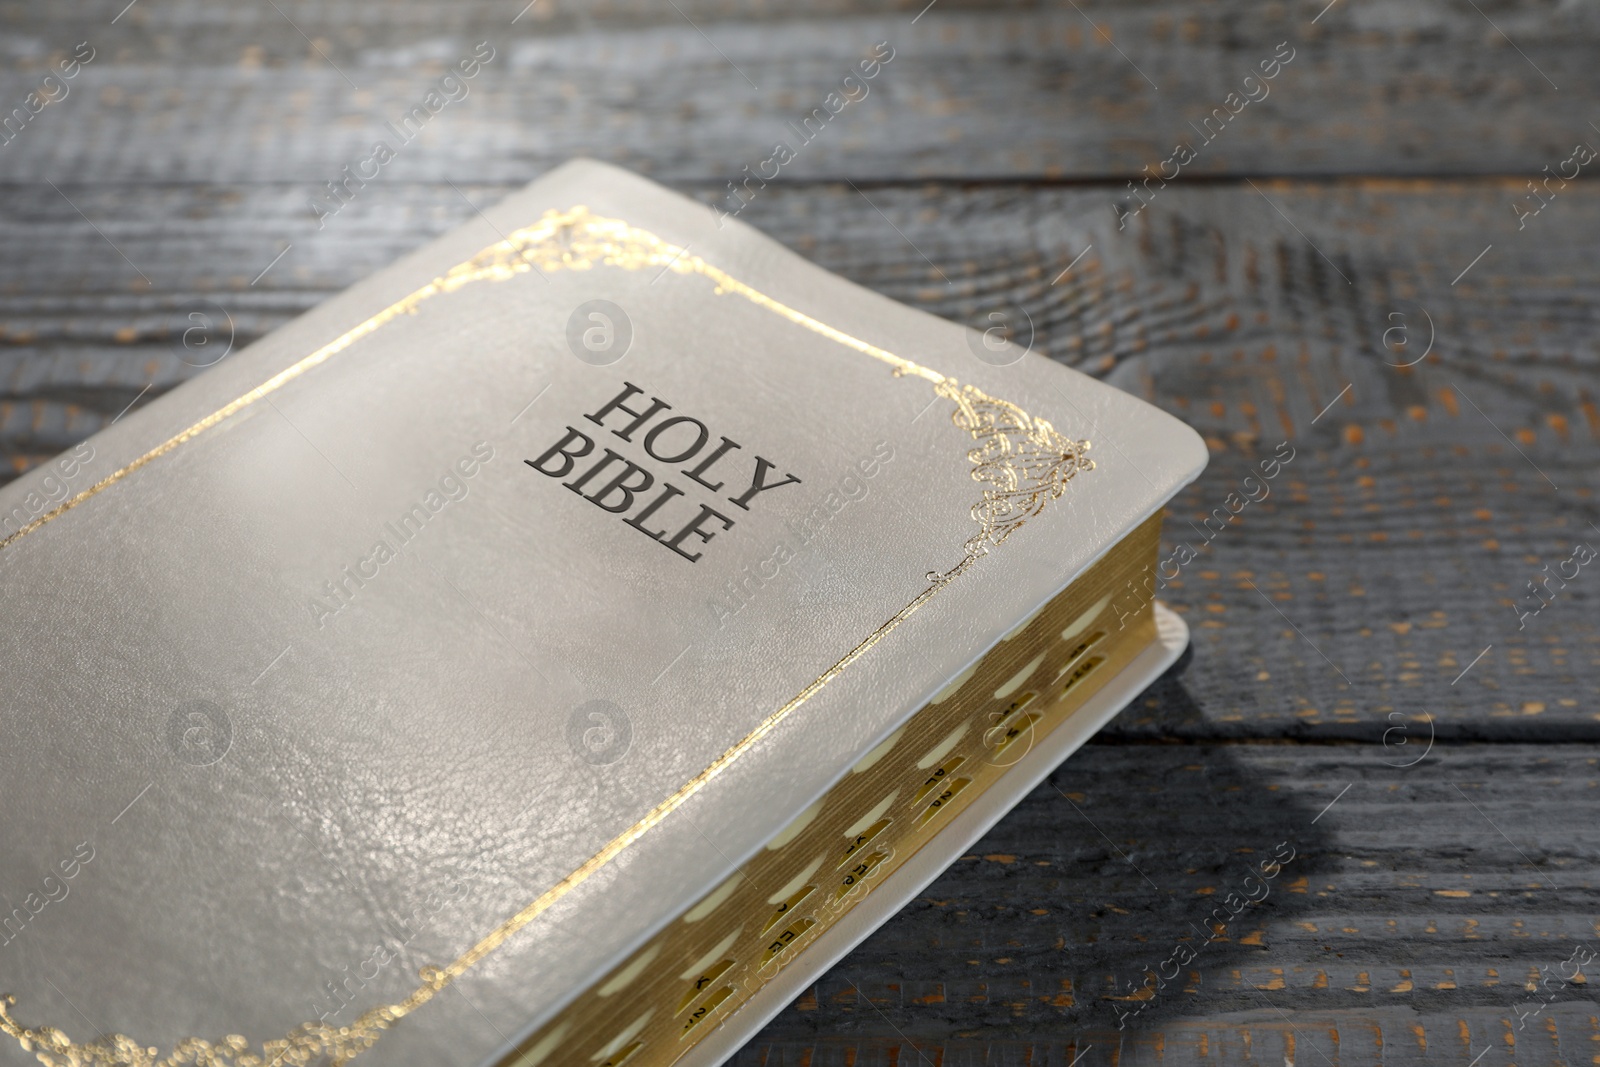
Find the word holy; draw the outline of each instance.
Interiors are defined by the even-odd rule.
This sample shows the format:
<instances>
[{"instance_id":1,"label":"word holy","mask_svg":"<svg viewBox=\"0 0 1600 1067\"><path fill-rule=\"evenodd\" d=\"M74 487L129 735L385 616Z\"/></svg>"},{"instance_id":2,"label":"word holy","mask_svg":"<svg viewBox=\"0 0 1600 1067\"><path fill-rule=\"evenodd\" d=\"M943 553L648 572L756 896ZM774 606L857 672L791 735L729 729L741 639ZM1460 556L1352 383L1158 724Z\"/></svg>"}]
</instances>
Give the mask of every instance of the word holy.
<instances>
[{"instance_id":1,"label":"word holy","mask_svg":"<svg viewBox=\"0 0 1600 1067\"><path fill-rule=\"evenodd\" d=\"M59 878L53 873L45 876L41 882L41 891L30 892L24 897L22 905L14 908L0 920L0 929L4 932L0 938L0 945L8 944L20 936L29 923L51 904L64 900L70 892L68 881L76 877L83 867L94 859L95 851L90 842L83 842L74 847L72 855L58 862Z\"/></svg>"},{"instance_id":2,"label":"word holy","mask_svg":"<svg viewBox=\"0 0 1600 1067\"><path fill-rule=\"evenodd\" d=\"M790 121L787 125L798 137L798 147L803 148L820 134L832 117L837 116L850 104L865 100L871 89L866 83L876 77L883 67L894 58L895 52L885 40L873 46L872 58L860 60L856 67L860 77L853 72L842 77L839 90L828 93L823 99L821 107L815 108L801 120L800 127ZM736 216L755 198L756 192L779 174L782 168L794 160L798 153L785 142L779 142L774 146L772 155L756 165L757 173L753 175L749 164L743 167L744 178L741 187L735 188L736 179L727 181L728 193L721 198L725 202L731 197L737 200L737 205L730 212L713 207L719 227L723 218ZM750 190L751 181L758 183L758 190Z\"/></svg>"},{"instance_id":3,"label":"word holy","mask_svg":"<svg viewBox=\"0 0 1600 1067\"><path fill-rule=\"evenodd\" d=\"M430 520L450 504L465 499L469 491L467 480L475 476L494 455L493 446L486 442L479 442L472 446L469 455L459 460L414 504L396 520L384 524L384 536L379 538L368 553L353 564L345 566L337 580L323 582L323 593L308 598L308 608L319 628L350 604L358 592L382 573L382 567L398 557L400 549L416 537Z\"/></svg>"},{"instance_id":4,"label":"word holy","mask_svg":"<svg viewBox=\"0 0 1600 1067\"><path fill-rule=\"evenodd\" d=\"M469 58L460 60L452 71L444 75L424 95L420 102L401 115L398 126L393 122L384 123L403 145L419 136L429 121L451 103L465 99L470 93L468 81L496 56L495 49L486 41L478 44ZM325 190L307 202L321 230L325 219L337 213L365 187L366 183L377 178L382 168L395 158L397 151L386 141L376 141L368 156L344 167L336 178L325 183Z\"/></svg>"},{"instance_id":5,"label":"word holy","mask_svg":"<svg viewBox=\"0 0 1600 1067\"><path fill-rule=\"evenodd\" d=\"M1188 541L1179 544L1172 554L1158 562L1154 568L1146 567L1138 585L1131 579L1126 582L1126 589L1112 601L1112 607L1117 610L1120 628L1165 586L1179 576L1181 569L1194 559L1228 524L1233 516L1240 514L1249 503L1264 500L1270 495L1269 482L1281 472L1282 467L1295 459L1296 451L1285 440L1275 448L1273 457L1258 463L1262 479L1247 475L1242 482L1243 497L1237 492L1227 493L1222 507L1215 508L1202 522L1204 541L1198 550ZM1214 520L1218 523L1214 531L1211 524Z\"/></svg>"},{"instance_id":6,"label":"word holy","mask_svg":"<svg viewBox=\"0 0 1600 1067\"><path fill-rule=\"evenodd\" d=\"M1579 543L1573 546L1571 557L1556 564L1556 575L1550 573L1550 564L1543 565L1539 578L1528 580L1527 585L1535 605L1531 609L1523 610L1521 605L1513 605L1519 620L1519 631L1525 628L1530 617L1537 615L1554 600L1558 591L1564 590L1569 582L1577 578L1582 567L1596 558L1596 550L1586 543ZM1558 589L1552 590L1549 584L1551 580L1557 581ZM1571 573L1565 569L1570 565Z\"/></svg>"},{"instance_id":7,"label":"word holy","mask_svg":"<svg viewBox=\"0 0 1600 1067\"><path fill-rule=\"evenodd\" d=\"M55 64L56 74L48 74L43 77L38 87L24 97L22 105L13 109L0 123L0 138L8 144L17 137L33 118L42 112L47 105L62 102L70 93L70 86L66 83L80 72L81 68L95 58L96 52L86 40L74 46L72 58L60 60Z\"/></svg>"},{"instance_id":8,"label":"word holy","mask_svg":"<svg viewBox=\"0 0 1600 1067\"><path fill-rule=\"evenodd\" d=\"M1531 195L1526 198L1521 197L1511 202L1511 209L1518 219L1519 231L1525 228L1527 219L1538 215L1572 179L1577 177L1582 167L1593 161L1597 155L1596 150L1583 142L1574 147L1572 154L1556 167L1560 174L1550 175L1550 165L1543 167L1544 176L1539 183L1549 195L1549 200L1540 195L1539 187L1531 180L1526 183ZM1523 210L1522 203L1525 198L1537 205L1529 210ZM1552 188L1551 180L1559 181L1559 186ZM1570 174L1563 169L1569 165L1573 168Z\"/></svg>"},{"instance_id":9,"label":"word holy","mask_svg":"<svg viewBox=\"0 0 1600 1067\"><path fill-rule=\"evenodd\" d=\"M852 470L841 478L836 487L828 489L814 505L796 519L784 522L785 527L794 540L780 539L766 556L752 565L748 564L726 581L720 593L708 599L708 605L719 629L753 600L760 591L779 577L781 570L823 532L835 517L852 503L865 499L869 493L868 481L881 472L883 466L894 459L894 450L887 441L878 441L871 453L856 462Z\"/></svg>"},{"instance_id":10,"label":"word holy","mask_svg":"<svg viewBox=\"0 0 1600 1067\"><path fill-rule=\"evenodd\" d=\"M1245 76L1242 83L1243 96L1238 91L1228 93L1220 107L1214 107L1198 128L1189 123L1204 139L1202 147L1220 135L1232 118L1240 114L1250 103L1262 101L1271 93L1268 84L1297 54L1287 41L1276 47L1273 57L1259 62L1260 79L1253 74ZM1157 173L1145 175L1138 187L1130 180L1127 185L1139 202L1139 208L1130 211L1127 200L1112 204L1117 217L1119 231L1124 228L1128 219L1141 213L1162 187L1178 177L1182 169L1198 158L1199 151L1186 142L1175 146L1172 155L1156 164ZM1161 183L1154 191L1149 187L1152 181ZM1150 172L1148 163L1142 170Z\"/></svg>"},{"instance_id":11,"label":"word holy","mask_svg":"<svg viewBox=\"0 0 1600 1067\"><path fill-rule=\"evenodd\" d=\"M1213 923L1210 937L1203 936L1197 949L1187 942L1177 943L1172 954L1155 969L1144 967L1145 981L1138 988L1129 983L1129 994L1112 999L1139 1003L1131 1012L1113 1004L1113 1008L1118 1014L1118 1029L1124 1028L1128 1021L1144 1010L1169 983L1175 980L1182 969L1198 957L1199 949L1223 937L1228 925L1250 906L1263 902L1270 893L1270 884L1286 864L1295 858L1297 852L1285 842L1273 847L1273 859L1261 863L1259 869L1253 868L1243 883L1244 896L1230 891L1223 900L1207 917ZM1190 928L1200 935L1200 930L1191 923ZM1250 885L1256 883L1260 895Z\"/></svg>"},{"instance_id":12,"label":"word holy","mask_svg":"<svg viewBox=\"0 0 1600 1067\"><path fill-rule=\"evenodd\" d=\"M720 493L728 483L708 480L719 466L724 473L740 464L727 456L743 446L725 436L702 458L711 433L703 421L679 414L654 422L640 443L645 454L654 461L673 466L698 460L698 464L680 471L684 478L713 493ZM624 515L657 483L657 476L609 447L602 447L603 456L564 485L605 512ZM656 530L646 529L647 522L662 523L655 515L686 491L662 479L660 493L623 522L693 563L704 553L686 551L682 544L693 535L703 545L719 532L706 526L714 521L725 532L735 524L733 519L706 504L699 504L697 513L669 536L667 524ZM583 417L589 422L605 428L608 420L624 422L611 435L628 443L660 414L671 409L671 405L655 396L639 411L626 405L633 397L643 395L643 389L626 381L624 390L598 410ZM535 470L551 478L565 479L597 446L590 434L568 425L565 435L536 459L523 461ZM749 512L751 501L764 492L801 481L790 473L779 480L770 480L776 464L756 454L748 486L726 500L736 507ZM620 462L623 468L603 484L595 483L600 474ZM599 484L590 494L584 495L591 483Z\"/></svg>"}]
</instances>

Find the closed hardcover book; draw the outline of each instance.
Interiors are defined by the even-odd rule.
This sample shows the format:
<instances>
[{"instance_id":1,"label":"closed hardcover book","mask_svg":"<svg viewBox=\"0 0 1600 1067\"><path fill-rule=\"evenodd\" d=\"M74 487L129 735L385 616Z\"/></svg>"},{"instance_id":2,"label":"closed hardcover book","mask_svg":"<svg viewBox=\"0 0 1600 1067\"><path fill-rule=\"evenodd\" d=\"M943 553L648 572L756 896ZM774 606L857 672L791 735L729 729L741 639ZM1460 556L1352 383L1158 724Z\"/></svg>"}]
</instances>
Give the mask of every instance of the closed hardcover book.
<instances>
[{"instance_id":1,"label":"closed hardcover book","mask_svg":"<svg viewBox=\"0 0 1600 1067\"><path fill-rule=\"evenodd\" d=\"M573 162L0 490L0 692L8 735L0 753L0 1063L180 1065L713 1065L915 893L1178 655L1188 633L1152 596L1161 507L1205 465L1204 444L1182 423L1111 386L847 283L728 217L615 168Z\"/></svg>"}]
</instances>

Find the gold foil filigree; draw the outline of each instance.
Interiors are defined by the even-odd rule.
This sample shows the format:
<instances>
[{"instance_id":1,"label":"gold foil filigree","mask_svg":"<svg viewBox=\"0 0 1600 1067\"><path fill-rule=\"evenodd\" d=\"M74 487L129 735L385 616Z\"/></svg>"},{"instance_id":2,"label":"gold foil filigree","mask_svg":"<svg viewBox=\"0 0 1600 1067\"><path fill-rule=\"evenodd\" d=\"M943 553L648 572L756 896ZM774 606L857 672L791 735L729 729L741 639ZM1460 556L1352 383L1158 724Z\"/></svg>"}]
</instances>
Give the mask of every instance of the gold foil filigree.
<instances>
[{"instance_id":1,"label":"gold foil filigree","mask_svg":"<svg viewBox=\"0 0 1600 1067\"><path fill-rule=\"evenodd\" d=\"M688 251L621 220L597 216L581 206L548 212L531 226L517 230L399 300L0 541L1 550L209 430L402 315L415 313L424 302L476 282L507 280L529 272L583 271L603 267L704 276L719 294L738 295L802 327L890 366L895 377L918 377L930 383L936 396L954 404L950 420L976 443L967 453L971 477L986 487L970 511L979 528L963 543L961 559L948 572L929 571L926 588L829 668L696 775L579 866L449 964L420 970L421 984L401 1002L369 1009L344 1028L309 1022L254 1049L246 1038L234 1034L215 1042L185 1037L167 1055L117 1033L79 1044L54 1027L25 1028L11 1014L14 996L0 996L0 1028L48 1067L290 1067L345 1064L374 1045L396 1022L422 1006L634 843L758 743L789 714L829 683L982 557L1065 492L1068 482L1080 471L1093 470L1088 441L1073 441L1019 407L850 335L766 295Z\"/></svg>"},{"instance_id":2,"label":"gold foil filigree","mask_svg":"<svg viewBox=\"0 0 1600 1067\"><path fill-rule=\"evenodd\" d=\"M975 439L979 446L968 451L972 478L987 485L982 500L971 509L981 528L965 545L969 554L1000 543L1065 492L1068 482L1080 471L1093 469L1094 463L1085 456L1090 442L1066 439L1048 422L1030 416L1015 405L989 396L971 385L961 386L947 378L935 386L935 392L957 404L951 420Z\"/></svg>"}]
</instances>

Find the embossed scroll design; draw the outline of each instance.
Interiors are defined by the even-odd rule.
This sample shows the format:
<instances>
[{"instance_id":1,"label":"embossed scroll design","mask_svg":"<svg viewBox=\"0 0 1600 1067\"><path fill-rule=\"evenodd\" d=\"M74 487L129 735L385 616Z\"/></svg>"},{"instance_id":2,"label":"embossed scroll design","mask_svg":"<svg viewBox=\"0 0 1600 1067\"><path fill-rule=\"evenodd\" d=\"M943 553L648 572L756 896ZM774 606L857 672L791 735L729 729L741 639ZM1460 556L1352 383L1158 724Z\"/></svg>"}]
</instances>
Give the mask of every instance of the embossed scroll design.
<instances>
[{"instance_id":1,"label":"embossed scroll design","mask_svg":"<svg viewBox=\"0 0 1600 1067\"><path fill-rule=\"evenodd\" d=\"M952 403L951 421L975 443L967 453L972 478L986 487L970 511L979 528L962 545L962 557L950 570L928 572L925 589L815 680L627 830L448 965L421 968L421 984L401 1002L369 1009L345 1027L310 1022L256 1048L239 1034L216 1040L182 1038L168 1054L117 1033L79 1044L55 1027L23 1027L12 1014L15 996L0 996L0 1028L47 1067L303 1067L344 1064L372 1047L397 1021L418 1009L635 842L773 730L786 717L985 555L1064 493L1072 477L1095 466L1086 456L1090 442L1070 440L1018 407L850 335L779 302L692 254L624 221L595 215L582 206L550 212L443 274L1 541L1 549L187 442L402 315L413 314L427 300L478 281L502 281L532 271L550 273L606 267L700 275L712 281L718 294L736 294L809 330L889 365L894 375L919 377L930 383L936 396Z\"/></svg>"}]
</instances>

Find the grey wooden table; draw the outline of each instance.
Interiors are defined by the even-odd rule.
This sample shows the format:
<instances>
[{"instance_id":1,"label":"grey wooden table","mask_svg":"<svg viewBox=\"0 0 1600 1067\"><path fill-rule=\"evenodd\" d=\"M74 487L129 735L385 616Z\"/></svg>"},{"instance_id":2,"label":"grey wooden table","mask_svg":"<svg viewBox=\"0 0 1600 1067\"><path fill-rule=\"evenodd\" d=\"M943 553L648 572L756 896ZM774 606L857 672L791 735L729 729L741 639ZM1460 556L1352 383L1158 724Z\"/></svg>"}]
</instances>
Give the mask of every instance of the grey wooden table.
<instances>
[{"instance_id":1,"label":"grey wooden table","mask_svg":"<svg viewBox=\"0 0 1600 1067\"><path fill-rule=\"evenodd\" d=\"M844 3L769 5L759 0L311 3L298 0L0 3L0 112L9 114L80 41L90 50L62 97L8 129L0 157L0 454L14 477L196 372L178 339L188 311L220 304L246 344L573 154L612 159L715 203L880 40L895 50L866 97L837 116L740 215L826 267L933 313L972 323L999 309L1030 323L1034 348L1146 397L1198 427L1214 450L1211 469L1170 508L1166 537L1201 549L1163 596L1194 628L1193 653L906 910L773 1021L737 1058L755 1065L1346 1063L1568 1064L1600 1061L1600 1012L1589 976L1561 963L1599 948L1600 577L1584 568L1534 616L1528 582L1600 540L1597 303L1600 8L1588 3L1398 0ZM480 75L347 204L319 221L309 202L479 41L495 49ZM1295 454L1275 488L1208 541L1195 529L1281 441ZM1219 928L1207 916L1278 845L1295 851L1268 898Z\"/></svg>"}]
</instances>

